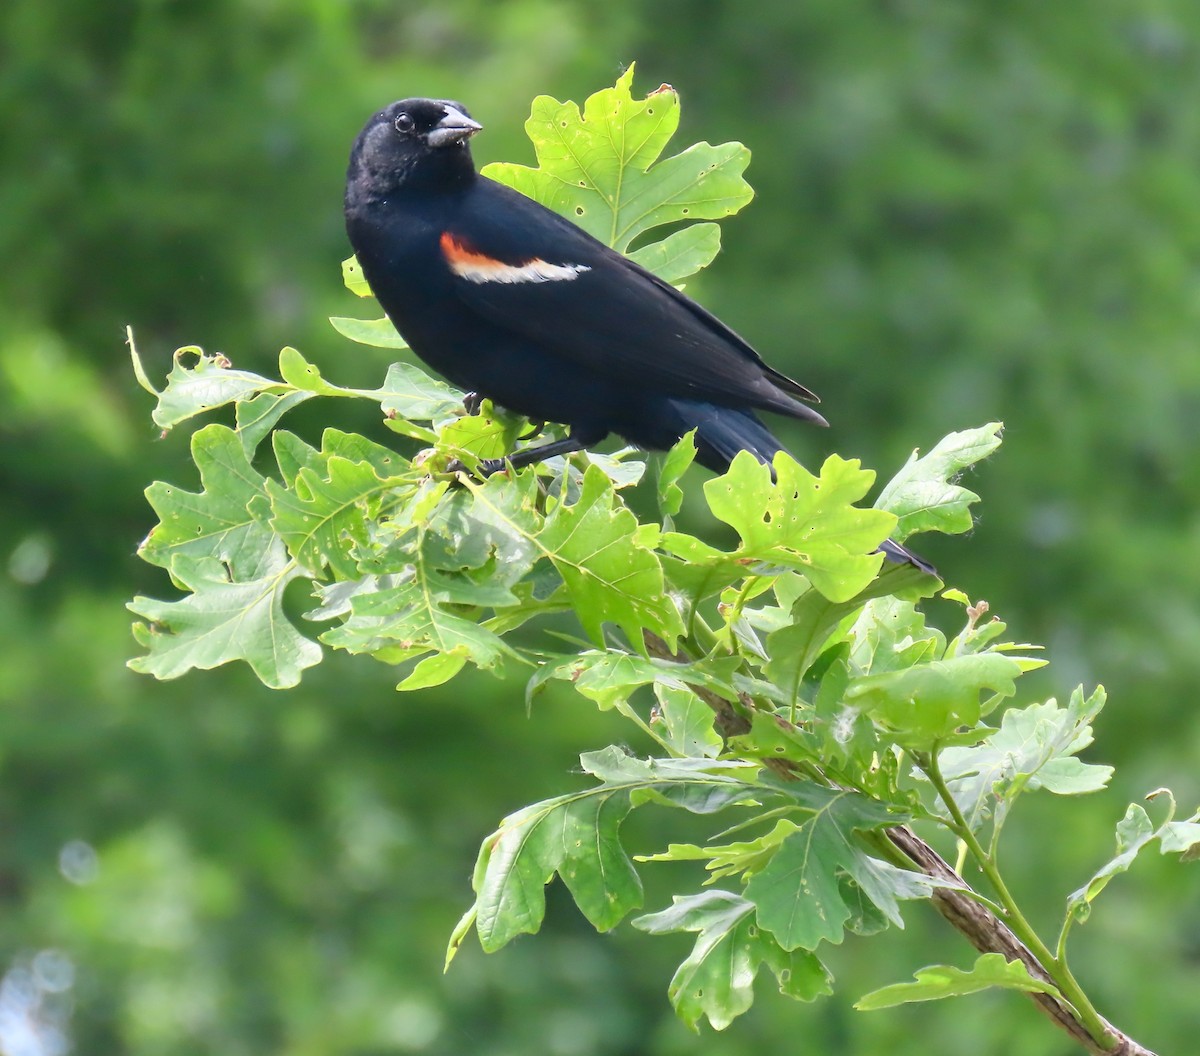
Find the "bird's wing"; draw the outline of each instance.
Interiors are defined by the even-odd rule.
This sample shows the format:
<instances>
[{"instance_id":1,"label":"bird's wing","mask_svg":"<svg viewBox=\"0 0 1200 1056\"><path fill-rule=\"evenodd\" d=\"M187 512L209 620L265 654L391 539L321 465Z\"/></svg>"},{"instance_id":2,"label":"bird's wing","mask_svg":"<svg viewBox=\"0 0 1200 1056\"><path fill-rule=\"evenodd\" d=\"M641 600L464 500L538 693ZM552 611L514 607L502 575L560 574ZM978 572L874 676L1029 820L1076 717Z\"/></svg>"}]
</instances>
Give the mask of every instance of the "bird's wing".
<instances>
[{"instance_id":1,"label":"bird's wing","mask_svg":"<svg viewBox=\"0 0 1200 1056\"><path fill-rule=\"evenodd\" d=\"M440 237L440 250L462 304L494 323L531 339L564 358L611 376L628 377L631 386L646 387L674 396L761 407L800 417L807 411L794 398L817 399L809 390L767 366L747 342L712 315L668 284L591 237L574 224L515 191L481 178Z\"/></svg>"}]
</instances>

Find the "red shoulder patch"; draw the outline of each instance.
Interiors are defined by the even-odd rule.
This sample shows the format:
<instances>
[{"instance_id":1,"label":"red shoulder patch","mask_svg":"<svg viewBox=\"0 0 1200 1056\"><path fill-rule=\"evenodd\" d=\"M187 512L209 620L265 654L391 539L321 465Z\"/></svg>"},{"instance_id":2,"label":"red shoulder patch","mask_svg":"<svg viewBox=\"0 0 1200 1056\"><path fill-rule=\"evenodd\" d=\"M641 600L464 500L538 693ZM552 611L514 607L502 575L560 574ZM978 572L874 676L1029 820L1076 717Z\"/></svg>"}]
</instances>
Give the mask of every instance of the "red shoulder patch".
<instances>
[{"instance_id":1,"label":"red shoulder patch","mask_svg":"<svg viewBox=\"0 0 1200 1056\"><path fill-rule=\"evenodd\" d=\"M446 230L440 237L440 245L447 262L456 270L461 266L478 267L506 268L514 266L481 253L460 237Z\"/></svg>"}]
</instances>

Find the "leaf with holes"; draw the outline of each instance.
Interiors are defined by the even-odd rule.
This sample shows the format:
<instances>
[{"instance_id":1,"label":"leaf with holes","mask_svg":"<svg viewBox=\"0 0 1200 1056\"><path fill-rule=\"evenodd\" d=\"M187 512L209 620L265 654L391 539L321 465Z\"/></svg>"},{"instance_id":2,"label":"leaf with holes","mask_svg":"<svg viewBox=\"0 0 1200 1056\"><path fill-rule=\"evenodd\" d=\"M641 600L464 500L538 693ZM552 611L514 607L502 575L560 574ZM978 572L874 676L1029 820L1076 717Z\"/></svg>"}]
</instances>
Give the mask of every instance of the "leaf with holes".
<instances>
[{"instance_id":1,"label":"leaf with holes","mask_svg":"<svg viewBox=\"0 0 1200 1056\"><path fill-rule=\"evenodd\" d=\"M739 452L727 473L706 482L704 491L713 514L735 528L742 540L734 558L759 560L801 571L818 591L834 602L847 601L864 589L877 573L883 558L875 550L896 522L890 513L853 506L871 487L875 474L862 469L859 462L832 455L824 463L818 476L814 476L783 451L774 460L775 481L771 470L748 452Z\"/></svg>"},{"instance_id":2,"label":"leaf with holes","mask_svg":"<svg viewBox=\"0 0 1200 1056\"><path fill-rule=\"evenodd\" d=\"M199 347L189 346L177 350L174 354L172 368L167 377L166 387L160 392L154 390L158 401L152 415L153 422L166 430L190 418L241 400L246 400L265 392L281 395L288 391L289 385L246 371L233 369L226 356L205 354ZM135 366L144 378L137 352L133 351Z\"/></svg>"},{"instance_id":3,"label":"leaf with holes","mask_svg":"<svg viewBox=\"0 0 1200 1056\"><path fill-rule=\"evenodd\" d=\"M578 104L541 96L535 99L525 128L536 150L538 169L506 163L488 165L483 174L511 186L570 219L608 245L624 253L639 236L660 225L689 220L717 220L740 210L754 195L742 175L749 161L749 151L739 143L697 144L675 156L658 160L679 124L679 96L665 84L644 99L634 100L631 91L634 69L631 65L614 86L588 97L581 114ZM677 233L657 244L639 247L638 258L671 282L685 278L709 263L720 246L716 225L706 224Z\"/></svg>"}]
</instances>

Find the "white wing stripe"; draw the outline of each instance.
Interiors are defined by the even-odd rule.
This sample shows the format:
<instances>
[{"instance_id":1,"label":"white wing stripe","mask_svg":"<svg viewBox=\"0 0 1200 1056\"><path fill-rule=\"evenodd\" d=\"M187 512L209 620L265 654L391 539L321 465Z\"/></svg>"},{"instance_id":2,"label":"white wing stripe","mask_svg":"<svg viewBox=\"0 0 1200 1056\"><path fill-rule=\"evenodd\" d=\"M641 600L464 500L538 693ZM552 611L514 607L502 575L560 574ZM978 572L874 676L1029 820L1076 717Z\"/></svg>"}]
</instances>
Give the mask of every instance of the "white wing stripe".
<instances>
[{"instance_id":1,"label":"white wing stripe","mask_svg":"<svg viewBox=\"0 0 1200 1056\"><path fill-rule=\"evenodd\" d=\"M548 282L574 280L580 274L591 270L589 266L574 264L557 265L536 259L521 265L512 265L479 257L453 260L449 263L454 273L467 281L479 284L494 282L507 284Z\"/></svg>"}]
</instances>

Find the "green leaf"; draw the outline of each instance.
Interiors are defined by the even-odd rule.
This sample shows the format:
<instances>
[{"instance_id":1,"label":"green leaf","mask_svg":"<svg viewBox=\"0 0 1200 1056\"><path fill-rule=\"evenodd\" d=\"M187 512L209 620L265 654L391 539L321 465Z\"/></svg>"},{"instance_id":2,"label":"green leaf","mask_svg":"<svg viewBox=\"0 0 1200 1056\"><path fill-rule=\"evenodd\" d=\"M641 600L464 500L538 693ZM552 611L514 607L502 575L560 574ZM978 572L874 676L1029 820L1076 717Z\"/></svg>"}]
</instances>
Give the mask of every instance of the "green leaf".
<instances>
[{"instance_id":1,"label":"green leaf","mask_svg":"<svg viewBox=\"0 0 1200 1056\"><path fill-rule=\"evenodd\" d=\"M478 414L460 417L443 427L438 438L438 449L450 456L460 458L473 469L479 460L504 457L511 453L518 437L528 427L525 419L494 408L490 400L484 400Z\"/></svg>"},{"instance_id":2,"label":"green leaf","mask_svg":"<svg viewBox=\"0 0 1200 1056\"><path fill-rule=\"evenodd\" d=\"M1116 826L1116 854L1095 873L1087 883L1068 897L1068 913L1075 919L1084 921L1090 913L1091 904L1115 876L1128 870L1138 855L1158 834L1146 810L1138 804L1130 804L1124 817Z\"/></svg>"},{"instance_id":3,"label":"green leaf","mask_svg":"<svg viewBox=\"0 0 1200 1056\"><path fill-rule=\"evenodd\" d=\"M631 808L629 787L602 787L532 805L505 818L498 830L484 841L475 872L475 923L482 947L492 953L520 934L538 931L545 909L544 887L557 872L568 887L581 911L599 931L609 930L642 902L641 881L619 842L619 826Z\"/></svg>"},{"instance_id":4,"label":"green leaf","mask_svg":"<svg viewBox=\"0 0 1200 1056\"><path fill-rule=\"evenodd\" d=\"M682 663L624 653L612 649L604 651L585 651L556 663L544 665L527 686L527 703L550 679L569 680L577 692L606 709L626 699L639 687L652 684L673 690L685 690L689 684L700 685L713 690L729 700L737 700L737 694L729 682L737 662L734 658Z\"/></svg>"},{"instance_id":5,"label":"green leaf","mask_svg":"<svg viewBox=\"0 0 1200 1056\"><path fill-rule=\"evenodd\" d=\"M714 711L689 687L674 687L657 681L654 687L662 733L662 742L673 754L684 757L697 757L716 758L723 746L723 740L714 727Z\"/></svg>"},{"instance_id":6,"label":"green leaf","mask_svg":"<svg viewBox=\"0 0 1200 1056\"><path fill-rule=\"evenodd\" d=\"M962 472L988 456L1000 446L1002 423L994 422L980 428L949 434L926 455L919 458L915 451L907 463L882 491L875 506L895 514L899 520L893 536L901 540L916 532L936 530L950 535L969 531L974 524L968 507L979 500L979 496L953 482Z\"/></svg>"},{"instance_id":7,"label":"green leaf","mask_svg":"<svg viewBox=\"0 0 1200 1056\"><path fill-rule=\"evenodd\" d=\"M240 400L235 404L236 430L247 458L252 458L260 443L270 434L284 414L312 397L313 392L293 391L282 395L264 391L249 399Z\"/></svg>"},{"instance_id":8,"label":"green leaf","mask_svg":"<svg viewBox=\"0 0 1200 1056\"><path fill-rule=\"evenodd\" d=\"M498 581L510 587L523 578L544 554L534 540L541 522L537 507L538 484L535 474L518 474L513 478L499 474L469 489L454 489L430 512L421 550L422 558L436 568L461 570L490 568Z\"/></svg>"},{"instance_id":9,"label":"green leaf","mask_svg":"<svg viewBox=\"0 0 1200 1056\"><path fill-rule=\"evenodd\" d=\"M342 261L342 270L343 282L347 289L356 295L364 298L373 296L369 286L362 274L361 267L353 255Z\"/></svg>"},{"instance_id":10,"label":"green leaf","mask_svg":"<svg viewBox=\"0 0 1200 1056\"><path fill-rule=\"evenodd\" d=\"M1189 819L1177 822L1170 821L1161 826L1159 831L1160 849L1163 854L1180 853L1182 862L1193 861L1200 857L1200 810Z\"/></svg>"},{"instance_id":11,"label":"green leaf","mask_svg":"<svg viewBox=\"0 0 1200 1056\"><path fill-rule=\"evenodd\" d=\"M981 694L986 691L1004 698L1015 693L1015 679L1021 672L1020 664L1012 658L994 652L976 655L959 656L866 676L853 680L846 694L847 702L861 708L886 725L901 743L922 745L947 736L960 726L974 726L979 722L983 709Z\"/></svg>"},{"instance_id":12,"label":"green leaf","mask_svg":"<svg viewBox=\"0 0 1200 1056\"><path fill-rule=\"evenodd\" d=\"M297 561L313 574L319 576L328 568L338 579L354 579L360 574L358 563L350 552L353 544L366 545L369 535L368 522L377 511L379 496L403 483L405 478L395 477L381 478L372 463L334 456L327 458L322 472L306 467L300 468L291 487L287 488L272 480L265 483L272 507L271 525Z\"/></svg>"},{"instance_id":13,"label":"green leaf","mask_svg":"<svg viewBox=\"0 0 1200 1056\"><path fill-rule=\"evenodd\" d=\"M274 563L277 544L268 525L251 510L266 502L265 478L252 468L238 434L224 425L212 424L196 432L191 439L191 456L200 473L202 490L196 494L159 481L147 488L146 496L160 520L139 548L139 555L149 563L168 569L176 557L216 559L227 566L233 579L243 581L258 578Z\"/></svg>"},{"instance_id":14,"label":"green leaf","mask_svg":"<svg viewBox=\"0 0 1200 1056\"><path fill-rule=\"evenodd\" d=\"M665 281L675 283L694 274L710 264L719 253L721 244L721 230L717 223L697 223L677 231L660 241L630 252L630 258Z\"/></svg>"},{"instance_id":15,"label":"green leaf","mask_svg":"<svg viewBox=\"0 0 1200 1056\"><path fill-rule=\"evenodd\" d=\"M806 951L785 951L754 924L754 904L728 891L709 891L684 897L674 896L671 908L634 919L633 926L654 935L685 931L699 933L694 949L676 972L670 984L669 997L679 1017L694 1030L705 1015L714 1029L724 1029L739 1015L748 1010L753 1001L753 984L760 968L765 964L775 975L782 994L807 1001L832 992L832 976L814 955Z\"/></svg>"},{"instance_id":16,"label":"green leaf","mask_svg":"<svg viewBox=\"0 0 1200 1056\"><path fill-rule=\"evenodd\" d=\"M739 452L727 473L707 481L704 490L712 513L736 529L742 541L735 557L756 559L802 571L817 590L834 602L847 601L863 590L879 570L883 557L874 551L895 523L893 516L882 511L857 508L852 504L863 497L873 482L874 473L861 469L859 462L831 455L816 478L784 452L775 456L773 481L771 470L748 452Z\"/></svg>"},{"instance_id":17,"label":"green leaf","mask_svg":"<svg viewBox=\"0 0 1200 1056\"><path fill-rule=\"evenodd\" d=\"M189 346L176 350L165 389L158 394L158 403L152 414L153 422L166 430L192 417L264 392L282 393L287 390L284 384L247 371L232 369L226 356L205 354L199 347Z\"/></svg>"},{"instance_id":18,"label":"green leaf","mask_svg":"<svg viewBox=\"0 0 1200 1056\"><path fill-rule=\"evenodd\" d=\"M657 483L657 494L660 511L665 518L672 517L678 513L682 505L683 491L678 482L693 462L696 455L695 430L689 430L671 449L660 462Z\"/></svg>"},{"instance_id":19,"label":"green leaf","mask_svg":"<svg viewBox=\"0 0 1200 1056\"><path fill-rule=\"evenodd\" d=\"M626 784L635 788L638 803L649 799L700 814L711 814L747 800L761 790L754 783L758 765L742 760L713 760L701 758L665 759L661 758L639 759L615 747L610 747L598 752L583 753L580 758L583 769L608 784Z\"/></svg>"},{"instance_id":20,"label":"green leaf","mask_svg":"<svg viewBox=\"0 0 1200 1056\"><path fill-rule=\"evenodd\" d=\"M396 362L389 367L384 384L377 392L383 412L389 417L412 421L440 421L462 412L463 394L445 383L431 377L418 367L404 362Z\"/></svg>"},{"instance_id":21,"label":"green leaf","mask_svg":"<svg viewBox=\"0 0 1200 1056\"><path fill-rule=\"evenodd\" d=\"M1107 699L1100 686L1085 701L1081 687L1075 690L1067 708L1059 708L1054 700L1020 709L1011 708L1003 714L1000 727L977 746L945 748L939 755L939 766L959 807L974 828L986 815L993 797L1008 799L1024 789L1044 789L1064 796L1102 790L1113 773L1113 767L1084 763L1075 756L1093 742L1091 724Z\"/></svg>"},{"instance_id":22,"label":"green leaf","mask_svg":"<svg viewBox=\"0 0 1200 1056\"><path fill-rule=\"evenodd\" d=\"M1176 806L1174 797L1169 790L1161 788L1147 795L1146 799L1165 801L1167 805L1165 820L1156 828L1145 809L1138 804L1131 804L1116 828L1116 854L1095 873L1088 883L1070 895L1067 902L1068 926L1073 921L1085 921L1089 915L1092 903L1115 876L1128 870L1140 852L1154 840L1160 840L1160 853L1181 853L1184 861L1193 860L1200 855L1200 811L1185 821L1173 821Z\"/></svg>"},{"instance_id":23,"label":"green leaf","mask_svg":"<svg viewBox=\"0 0 1200 1056\"><path fill-rule=\"evenodd\" d=\"M889 564L863 590L847 601L833 602L815 589L806 589L792 605L789 623L767 636L767 648L770 658L764 667L764 673L779 687L785 700L792 704L798 700L801 682L812 665L828 646L837 627L849 619L871 599L907 591L936 589L936 580L912 566Z\"/></svg>"},{"instance_id":24,"label":"green leaf","mask_svg":"<svg viewBox=\"0 0 1200 1056\"><path fill-rule=\"evenodd\" d=\"M921 662L943 656L946 652L946 639L940 631L926 626L924 614L909 600L892 596L879 598L868 602L852 627L849 637L851 648L849 656L850 667L856 675L870 674L907 669Z\"/></svg>"},{"instance_id":25,"label":"green leaf","mask_svg":"<svg viewBox=\"0 0 1200 1056\"><path fill-rule=\"evenodd\" d=\"M396 349L403 349L409 347L387 317L368 320L351 317L335 317L329 317L329 322L339 334L357 343L373 347Z\"/></svg>"},{"instance_id":26,"label":"green leaf","mask_svg":"<svg viewBox=\"0 0 1200 1056\"><path fill-rule=\"evenodd\" d=\"M288 560L281 545L273 546L265 558L258 578L231 582L227 568L218 560L177 554L171 562L171 576L193 593L173 603L138 596L127 607L152 623L135 625L135 637L150 652L129 662L131 669L169 680L195 668L210 669L234 660L245 660L264 684L272 688L287 688L298 684L302 671L321 661L321 647L301 635L283 615L282 596L288 583L302 573Z\"/></svg>"},{"instance_id":27,"label":"green leaf","mask_svg":"<svg viewBox=\"0 0 1200 1056\"><path fill-rule=\"evenodd\" d=\"M706 870L711 874L705 884L730 876L738 876L745 879L759 872L770 862L782 843L803 827L787 819L780 819L770 831L752 840L702 846L687 844L670 844L667 851L652 855L638 857L638 861L655 862L699 860L706 862Z\"/></svg>"},{"instance_id":28,"label":"green leaf","mask_svg":"<svg viewBox=\"0 0 1200 1056\"><path fill-rule=\"evenodd\" d=\"M971 969L965 971L949 965L930 966L915 972L915 982L890 985L873 992L856 1001L855 1008L864 1011L883 1009L906 1003L941 999L947 997L968 995L994 987L1029 992L1036 992L1058 995L1058 990L1051 983L1034 978L1024 963L1017 961L1007 961L1001 953L988 953L979 957Z\"/></svg>"},{"instance_id":29,"label":"green leaf","mask_svg":"<svg viewBox=\"0 0 1200 1056\"><path fill-rule=\"evenodd\" d=\"M603 642L602 624L609 621L618 625L635 648L643 648L642 630L650 630L672 644L683 631L681 617L664 589L662 569L656 554L638 539L639 524L633 514L618 501L611 483L600 469L591 465L585 473L582 493L573 505L559 505L547 519L536 540L558 570L572 601L577 616L587 633L597 642Z\"/></svg>"},{"instance_id":30,"label":"green leaf","mask_svg":"<svg viewBox=\"0 0 1200 1056\"><path fill-rule=\"evenodd\" d=\"M897 824L899 819L882 804L854 793L828 789L806 783L794 782L788 785L787 793L799 799L812 813L782 844L766 866L752 876L745 887L745 896L756 904L758 923L773 934L783 949L814 949L823 941L839 943L854 912L843 889L841 879L845 874L855 881L865 895L894 925L903 926L896 900L927 897L933 888L929 878L899 869L868 855L854 834L858 830L875 829Z\"/></svg>"},{"instance_id":31,"label":"green leaf","mask_svg":"<svg viewBox=\"0 0 1200 1056\"><path fill-rule=\"evenodd\" d=\"M679 97L666 84L641 101L630 95L634 70L632 65L613 86L587 98L582 114L575 102L560 102L546 95L535 98L525 129L535 148L539 169L505 163L488 165L482 173L524 193L575 222L608 245L624 253L638 237L656 226L683 221L720 219L741 209L754 195L741 175L749 161L749 151L738 142L721 145L697 144L673 157L657 161L679 123ZM698 269L711 248L711 233L682 237L660 250L642 249L649 262L663 266L674 282Z\"/></svg>"},{"instance_id":32,"label":"green leaf","mask_svg":"<svg viewBox=\"0 0 1200 1056\"><path fill-rule=\"evenodd\" d=\"M411 673L397 685L397 689L403 691L413 691L438 686L446 683L459 673L467 662L467 656L459 653L440 653L425 658L416 664Z\"/></svg>"},{"instance_id":33,"label":"green leaf","mask_svg":"<svg viewBox=\"0 0 1200 1056\"><path fill-rule=\"evenodd\" d=\"M279 357L279 367L281 378L288 384L299 390L322 396L343 396L349 394L355 394L355 390L349 390L332 384L326 381L318 367L307 359L296 349L286 345L281 351Z\"/></svg>"},{"instance_id":34,"label":"green leaf","mask_svg":"<svg viewBox=\"0 0 1200 1056\"><path fill-rule=\"evenodd\" d=\"M417 563L406 576L383 577L378 590L357 594L351 600L351 611L344 623L321 634L321 641L353 653L369 653L386 662L397 662L429 652L465 657L477 667L494 670L505 658L517 656L502 638L473 619L450 610L449 606L516 600L511 594L494 592L463 577L451 577Z\"/></svg>"}]
</instances>

